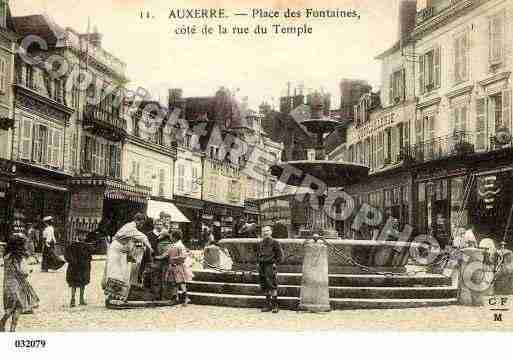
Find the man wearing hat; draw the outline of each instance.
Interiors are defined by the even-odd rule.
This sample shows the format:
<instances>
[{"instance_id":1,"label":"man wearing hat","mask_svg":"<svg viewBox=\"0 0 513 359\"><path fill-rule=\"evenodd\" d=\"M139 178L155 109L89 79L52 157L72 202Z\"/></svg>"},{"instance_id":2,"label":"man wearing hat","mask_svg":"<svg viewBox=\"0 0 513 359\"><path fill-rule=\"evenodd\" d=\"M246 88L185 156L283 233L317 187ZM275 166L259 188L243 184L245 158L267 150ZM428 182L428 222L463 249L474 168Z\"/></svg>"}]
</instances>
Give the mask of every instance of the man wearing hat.
<instances>
[{"instance_id":1,"label":"man wearing hat","mask_svg":"<svg viewBox=\"0 0 513 359\"><path fill-rule=\"evenodd\" d=\"M257 255L258 269L261 289L266 293L266 303L261 312L269 312L278 313L279 309L278 305L277 290L278 290L276 265L283 261L284 255L282 248L279 242L272 238L272 228L269 226L265 226L262 230L262 235L263 239L257 244Z\"/></svg>"}]
</instances>

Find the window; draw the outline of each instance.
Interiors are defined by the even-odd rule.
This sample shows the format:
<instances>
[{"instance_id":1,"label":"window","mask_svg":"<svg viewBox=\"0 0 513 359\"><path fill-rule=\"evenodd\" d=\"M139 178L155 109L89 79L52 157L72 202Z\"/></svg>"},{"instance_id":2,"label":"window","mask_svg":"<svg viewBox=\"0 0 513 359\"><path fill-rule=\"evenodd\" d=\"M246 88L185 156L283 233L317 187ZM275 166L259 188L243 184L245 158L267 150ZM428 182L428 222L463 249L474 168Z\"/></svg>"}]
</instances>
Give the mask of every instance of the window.
<instances>
[{"instance_id":1,"label":"window","mask_svg":"<svg viewBox=\"0 0 513 359\"><path fill-rule=\"evenodd\" d=\"M510 91L506 91L490 97L489 103L491 107L490 110L493 117L493 123L496 131L501 128L511 128L510 117Z\"/></svg>"},{"instance_id":2,"label":"window","mask_svg":"<svg viewBox=\"0 0 513 359\"><path fill-rule=\"evenodd\" d=\"M441 57L440 55L441 51L440 46L434 49L427 52L419 57L419 89L421 94L432 91L432 90L440 87L441 81L441 70L440 65L441 61Z\"/></svg>"},{"instance_id":3,"label":"window","mask_svg":"<svg viewBox=\"0 0 513 359\"><path fill-rule=\"evenodd\" d=\"M389 90L389 101L390 105L397 103L405 99L406 94L405 93L406 89L405 88L405 69L400 70L396 71L390 75Z\"/></svg>"},{"instance_id":4,"label":"window","mask_svg":"<svg viewBox=\"0 0 513 359\"><path fill-rule=\"evenodd\" d=\"M5 59L1 58L0 61L0 93L5 93L7 90L7 80L8 72L7 63ZM1 0L0 1L0 8L2 7Z\"/></svg>"},{"instance_id":5,"label":"window","mask_svg":"<svg viewBox=\"0 0 513 359\"><path fill-rule=\"evenodd\" d=\"M476 150L481 150L485 149L486 145L486 98L481 98L476 100L476 131L475 129L476 137Z\"/></svg>"},{"instance_id":6,"label":"window","mask_svg":"<svg viewBox=\"0 0 513 359\"><path fill-rule=\"evenodd\" d=\"M178 179L177 183L178 187L178 191L183 192L185 192L185 167L183 164L179 164L178 167Z\"/></svg>"},{"instance_id":7,"label":"window","mask_svg":"<svg viewBox=\"0 0 513 359\"><path fill-rule=\"evenodd\" d=\"M130 176L131 180L135 182L136 183L140 183L140 164L138 161L132 160L131 165L131 172Z\"/></svg>"},{"instance_id":8,"label":"window","mask_svg":"<svg viewBox=\"0 0 513 359\"><path fill-rule=\"evenodd\" d=\"M371 149L371 145L370 138L367 138L364 143L364 149L363 147L364 153L364 162L365 166L370 166Z\"/></svg>"},{"instance_id":9,"label":"window","mask_svg":"<svg viewBox=\"0 0 513 359\"><path fill-rule=\"evenodd\" d=\"M385 132L383 131L378 134L377 143L377 166L378 168L383 166L384 162L384 138Z\"/></svg>"},{"instance_id":10,"label":"window","mask_svg":"<svg viewBox=\"0 0 513 359\"><path fill-rule=\"evenodd\" d=\"M461 104L459 105L454 107L453 110L453 133L463 133L467 130L467 126L468 108L467 104Z\"/></svg>"},{"instance_id":11,"label":"window","mask_svg":"<svg viewBox=\"0 0 513 359\"><path fill-rule=\"evenodd\" d=\"M469 34L465 33L456 38L454 42L454 66L455 64L454 73L454 82L457 84L464 81L468 80L468 54L469 50L468 41L468 35Z\"/></svg>"},{"instance_id":12,"label":"window","mask_svg":"<svg viewBox=\"0 0 513 359\"><path fill-rule=\"evenodd\" d=\"M53 87L51 97L56 101L62 103L64 102L64 98L63 93L64 95L64 90L63 81L60 79L56 79L53 83Z\"/></svg>"},{"instance_id":13,"label":"window","mask_svg":"<svg viewBox=\"0 0 513 359\"><path fill-rule=\"evenodd\" d=\"M160 196L164 196L165 192L165 184L166 180L165 171L164 169L159 169L159 184L158 195Z\"/></svg>"},{"instance_id":14,"label":"window","mask_svg":"<svg viewBox=\"0 0 513 359\"><path fill-rule=\"evenodd\" d=\"M503 58L504 34L504 15L502 12L490 18L489 23L489 37L490 35L489 59L491 64L498 64L502 62Z\"/></svg>"},{"instance_id":15,"label":"window","mask_svg":"<svg viewBox=\"0 0 513 359\"><path fill-rule=\"evenodd\" d=\"M72 93L72 106L76 109L80 108L79 107L80 99L80 90L77 86L73 86Z\"/></svg>"},{"instance_id":16,"label":"window","mask_svg":"<svg viewBox=\"0 0 513 359\"><path fill-rule=\"evenodd\" d=\"M199 182L200 180L198 174L198 168L196 167L192 167L192 192L194 193L199 191L200 186Z\"/></svg>"},{"instance_id":17,"label":"window","mask_svg":"<svg viewBox=\"0 0 513 359\"><path fill-rule=\"evenodd\" d=\"M78 141L78 137L77 133L73 133L71 143L71 151L70 155L71 159L71 168L74 170L78 169L77 168L77 157Z\"/></svg>"},{"instance_id":18,"label":"window","mask_svg":"<svg viewBox=\"0 0 513 359\"><path fill-rule=\"evenodd\" d=\"M63 141L62 143L63 134L62 130L53 128L37 123L33 123L30 119L24 118L21 123L22 128L21 133L21 140L20 156L22 159L29 160L42 165L48 165L57 168L62 168Z\"/></svg>"},{"instance_id":19,"label":"window","mask_svg":"<svg viewBox=\"0 0 513 359\"><path fill-rule=\"evenodd\" d=\"M22 84L26 87L31 89L35 89L34 76L34 71L33 67L29 65L25 65L22 71L24 71L22 77L23 75L23 79Z\"/></svg>"},{"instance_id":20,"label":"window","mask_svg":"<svg viewBox=\"0 0 513 359\"><path fill-rule=\"evenodd\" d=\"M423 140L425 141L423 147L424 155L426 160L433 159L436 153L436 143L433 141L435 133L435 115L431 114L424 116L424 133Z\"/></svg>"},{"instance_id":21,"label":"window","mask_svg":"<svg viewBox=\"0 0 513 359\"><path fill-rule=\"evenodd\" d=\"M7 5L8 5L6 0L0 0L0 27L5 28L7 24Z\"/></svg>"}]
</instances>

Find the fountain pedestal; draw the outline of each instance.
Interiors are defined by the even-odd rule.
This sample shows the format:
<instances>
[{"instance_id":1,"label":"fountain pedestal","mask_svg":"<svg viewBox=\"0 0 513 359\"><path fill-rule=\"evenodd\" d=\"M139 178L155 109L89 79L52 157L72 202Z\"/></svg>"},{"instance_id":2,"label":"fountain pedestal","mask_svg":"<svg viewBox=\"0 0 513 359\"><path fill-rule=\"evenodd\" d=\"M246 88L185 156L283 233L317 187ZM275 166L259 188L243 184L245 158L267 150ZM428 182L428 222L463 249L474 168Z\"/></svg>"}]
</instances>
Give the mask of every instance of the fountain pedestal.
<instances>
[{"instance_id":1,"label":"fountain pedestal","mask_svg":"<svg viewBox=\"0 0 513 359\"><path fill-rule=\"evenodd\" d=\"M331 309L330 305L329 290L328 260L327 249L326 245L312 240L305 243L300 301L298 309L302 311L317 312L329 312Z\"/></svg>"}]
</instances>

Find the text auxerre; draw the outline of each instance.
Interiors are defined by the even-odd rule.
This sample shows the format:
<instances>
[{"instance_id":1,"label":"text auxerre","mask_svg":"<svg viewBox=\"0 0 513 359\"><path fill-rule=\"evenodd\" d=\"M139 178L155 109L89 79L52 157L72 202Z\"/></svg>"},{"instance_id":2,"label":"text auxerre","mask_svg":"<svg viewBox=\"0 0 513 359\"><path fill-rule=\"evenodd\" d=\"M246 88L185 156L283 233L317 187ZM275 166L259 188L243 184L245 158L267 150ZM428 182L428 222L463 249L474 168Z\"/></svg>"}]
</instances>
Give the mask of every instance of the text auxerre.
<instances>
[{"instance_id":1,"label":"text auxerre","mask_svg":"<svg viewBox=\"0 0 513 359\"><path fill-rule=\"evenodd\" d=\"M170 9L169 19L191 19L212 18L225 18L229 17L226 14L225 9L217 9L212 8L208 9Z\"/></svg>"}]
</instances>

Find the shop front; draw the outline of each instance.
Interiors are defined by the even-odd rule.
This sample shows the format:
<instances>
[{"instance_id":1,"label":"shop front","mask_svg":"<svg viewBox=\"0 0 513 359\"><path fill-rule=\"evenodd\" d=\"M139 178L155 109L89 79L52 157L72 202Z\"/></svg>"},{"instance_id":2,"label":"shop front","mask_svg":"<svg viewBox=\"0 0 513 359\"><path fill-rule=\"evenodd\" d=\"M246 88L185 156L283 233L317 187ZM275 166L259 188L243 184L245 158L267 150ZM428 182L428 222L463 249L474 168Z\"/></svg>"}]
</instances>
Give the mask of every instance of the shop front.
<instances>
[{"instance_id":1,"label":"shop front","mask_svg":"<svg viewBox=\"0 0 513 359\"><path fill-rule=\"evenodd\" d=\"M444 169L426 170L417 172L415 180L416 206L416 230L418 234L431 234L435 233L437 222L447 222L447 230L466 226L468 221L468 209L464 204L464 199L465 189L468 183L468 177L469 169L464 167L458 167L450 169Z\"/></svg>"},{"instance_id":2,"label":"shop front","mask_svg":"<svg viewBox=\"0 0 513 359\"><path fill-rule=\"evenodd\" d=\"M387 221L391 218L397 220L401 230L408 224L412 223L411 212L412 214L412 178L409 172L400 167L380 173L376 173L370 176L367 181L346 187L344 191L351 196L354 202L354 209L351 215L344 221L337 222L336 226L340 236L346 238L365 239L376 238L376 234L380 233ZM373 226L363 226L356 231L353 227L353 223L361 208L364 204L368 205L378 210L382 213L382 218L381 222Z\"/></svg>"},{"instance_id":3,"label":"shop front","mask_svg":"<svg viewBox=\"0 0 513 359\"><path fill-rule=\"evenodd\" d=\"M11 204L12 198L12 190L11 192L12 182L16 169L15 165L11 161L0 159L0 242L6 242L9 235L10 228L10 224L12 219L12 208Z\"/></svg>"},{"instance_id":4,"label":"shop front","mask_svg":"<svg viewBox=\"0 0 513 359\"><path fill-rule=\"evenodd\" d=\"M173 202L176 206L185 216L190 221L187 223L180 223L179 226L184 238L184 242L188 242L191 246L196 247L198 246L202 239L202 223L203 201L193 198L175 195Z\"/></svg>"},{"instance_id":5,"label":"shop front","mask_svg":"<svg viewBox=\"0 0 513 359\"><path fill-rule=\"evenodd\" d=\"M69 207L69 188L66 183L69 176L59 172L33 166L24 163L16 162L16 175L12 181L12 208L14 213L23 215L25 224L35 223L42 232L42 219L47 216L53 217L58 250L62 250L68 239L66 228L66 223Z\"/></svg>"},{"instance_id":6,"label":"shop front","mask_svg":"<svg viewBox=\"0 0 513 359\"><path fill-rule=\"evenodd\" d=\"M70 180L71 200L68 231L71 238L79 237L85 239L89 233L101 227L101 229L110 235L114 235L119 228L128 222L132 221L134 215L139 212L145 213L151 189L146 187L138 186L132 186L118 180L105 178L91 177L83 177Z\"/></svg>"},{"instance_id":7,"label":"shop front","mask_svg":"<svg viewBox=\"0 0 513 359\"><path fill-rule=\"evenodd\" d=\"M238 207L215 203L205 201L202 217L204 223L208 226L213 226L214 230L214 236L217 236L221 238L232 238L235 232L234 228L235 224L235 218L241 218L244 212L244 207Z\"/></svg>"},{"instance_id":8,"label":"shop front","mask_svg":"<svg viewBox=\"0 0 513 359\"><path fill-rule=\"evenodd\" d=\"M294 195L286 195L284 196L274 197L258 200L260 216L260 227L271 226L273 229L273 236L276 238L286 238L296 236L306 223L306 216L304 208L300 204L294 200Z\"/></svg>"},{"instance_id":9,"label":"shop front","mask_svg":"<svg viewBox=\"0 0 513 359\"><path fill-rule=\"evenodd\" d=\"M495 153L486 153L470 155L466 161L458 165L449 162L435 169L415 170L415 192L417 203L415 213L417 233L434 233L436 225L441 219L447 221L447 228L454 235L456 228L464 228L468 225L472 226L477 239L492 238L498 246L504 239L508 248L513 248L512 228L507 228L507 224L511 222L513 199L513 169L510 158L502 158Z\"/></svg>"}]
</instances>

